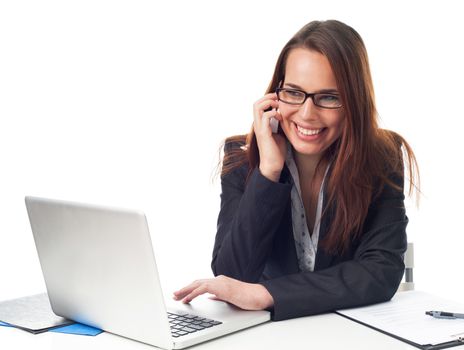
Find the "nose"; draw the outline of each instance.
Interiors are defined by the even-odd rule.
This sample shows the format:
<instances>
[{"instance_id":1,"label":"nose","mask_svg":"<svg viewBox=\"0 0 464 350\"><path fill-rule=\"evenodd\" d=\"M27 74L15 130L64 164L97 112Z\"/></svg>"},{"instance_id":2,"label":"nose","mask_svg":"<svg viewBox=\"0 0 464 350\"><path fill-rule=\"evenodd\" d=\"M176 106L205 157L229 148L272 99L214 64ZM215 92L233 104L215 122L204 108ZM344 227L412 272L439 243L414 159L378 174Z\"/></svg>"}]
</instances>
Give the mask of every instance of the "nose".
<instances>
[{"instance_id":1,"label":"nose","mask_svg":"<svg viewBox=\"0 0 464 350\"><path fill-rule=\"evenodd\" d=\"M306 119L309 120L314 119L316 112L317 108L314 104L313 100L309 97L308 97L304 103L304 104L300 106L300 112L302 119Z\"/></svg>"}]
</instances>

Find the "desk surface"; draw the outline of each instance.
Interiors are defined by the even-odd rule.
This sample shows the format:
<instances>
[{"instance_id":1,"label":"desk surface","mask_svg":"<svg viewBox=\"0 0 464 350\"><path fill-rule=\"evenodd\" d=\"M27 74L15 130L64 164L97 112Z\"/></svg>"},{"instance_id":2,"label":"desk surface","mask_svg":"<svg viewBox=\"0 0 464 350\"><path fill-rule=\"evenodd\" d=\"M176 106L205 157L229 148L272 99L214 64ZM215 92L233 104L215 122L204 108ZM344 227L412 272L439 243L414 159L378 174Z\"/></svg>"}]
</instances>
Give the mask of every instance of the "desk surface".
<instances>
[{"instance_id":1,"label":"desk surface","mask_svg":"<svg viewBox=\"0 0 464 350\"><path fill-rule=\"evenodd\" d=\"M335 314L325 314L277 322L270 322L228 335L188 348L189 349L219 349L223 350L232 349L279 349L298 348L319 349L337 349L378 350L417 349L412 346L340 316ZM103 333L95 337L90 337L56 333L46 333L34 335L24 331L7 327L0 327L0 345L1 349L16 350L32 349L37 350L83 350L99 350L108 348L114 350L124 349L133 350L148 350L157 348L108 333Z\"/></svg>"}]
</instances>

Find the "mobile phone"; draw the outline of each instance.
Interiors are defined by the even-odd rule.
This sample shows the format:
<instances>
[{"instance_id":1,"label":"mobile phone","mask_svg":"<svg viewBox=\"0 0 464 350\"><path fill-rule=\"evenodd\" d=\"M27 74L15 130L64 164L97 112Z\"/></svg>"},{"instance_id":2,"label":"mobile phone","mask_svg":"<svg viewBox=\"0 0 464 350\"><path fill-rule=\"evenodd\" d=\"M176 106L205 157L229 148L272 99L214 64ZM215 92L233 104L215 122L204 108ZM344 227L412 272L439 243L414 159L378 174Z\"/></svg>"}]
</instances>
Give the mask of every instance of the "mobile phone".
<instances>
[{"instance_id":1,"label":"mobile phone","mask_svg":"<svg viewBox=\"0 0 464 350\"><path fill-rule=\"evenodd\" d=\"M270 119L270 124L272 132L273 133L275 134L278 133L279 126L279 122L276 118L272 117Z\"/></svg>"}]
</instances>

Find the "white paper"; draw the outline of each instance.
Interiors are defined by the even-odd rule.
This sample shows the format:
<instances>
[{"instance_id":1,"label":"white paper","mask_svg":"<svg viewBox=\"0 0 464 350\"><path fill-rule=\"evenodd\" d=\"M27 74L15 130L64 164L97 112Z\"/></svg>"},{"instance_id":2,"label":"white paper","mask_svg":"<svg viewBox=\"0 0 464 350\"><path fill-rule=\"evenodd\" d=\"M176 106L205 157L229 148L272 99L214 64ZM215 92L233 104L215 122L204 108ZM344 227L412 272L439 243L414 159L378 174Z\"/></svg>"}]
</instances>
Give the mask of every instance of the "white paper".
<instances>
[{"instance_id":1,"label":"white paper","mask_svg":"<svg viewBox=\"0 0 464 350\"><path fill-rule=\"evenodd\" d=\"M426 311L444 311L458 313L464 313L464 305L437 297L424 292L416 291L398 292L391 301L364 307L336 311L341 314L386 332L411 341L420 345L435 344L456 340L460 337L464 338L464 319L438 319L425 314Z\"/></svg>"},{"instance_id":2,"label":"white paper","mask_svg":"<svg viewBox=\"0 0 464 350\"><path fill-rule=\"evenodd\" d=\"M44 330L61 325L71 324L73 322L54 314L51 308L48 295L45 293L36 295L0 302L0 321L25 329L25 330L36 331Z\"/></svg>"}]
</instances>

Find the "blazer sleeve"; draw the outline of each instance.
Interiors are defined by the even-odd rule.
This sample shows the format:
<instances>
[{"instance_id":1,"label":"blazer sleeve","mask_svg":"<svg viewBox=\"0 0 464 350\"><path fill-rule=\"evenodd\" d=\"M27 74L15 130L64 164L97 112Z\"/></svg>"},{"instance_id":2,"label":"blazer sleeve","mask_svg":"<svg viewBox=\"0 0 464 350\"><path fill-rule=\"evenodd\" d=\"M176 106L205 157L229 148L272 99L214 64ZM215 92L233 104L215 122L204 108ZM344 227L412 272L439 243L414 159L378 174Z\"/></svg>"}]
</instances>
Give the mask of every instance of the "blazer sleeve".
<instances>
[{"instance_id":1,"label":"blazer sleeve","mask_svg":"<svg viewBox=\"0 0 464 350\"><path fill-rule=\"evenodd\" d=\"M397 190L386 184L381 194L370 206L363 233L355 250L353 258L328 268L312 272L302 272L260 282L274 298L274 305L271 311L273 320L280 320L332 311L338 309L360 306L389 300L395 293L402 278L404 270L403 256L407 246L406 231L408 220L405 212L403 191ZM403 179L398 177L393 181L403 189Z\"/></svg>"},{"instance_id":2,"label":"blazer sleeve","mask_svg":"<svg viewBox=\"0 0 464 350\"><path fill-rule=\"evenodd\" d=\"M247 165L236 169L221 178L221 206L217 224L217 232L214 247L211 267L215 275L221 274L247 282L258 282L262 274L267 258L271 252L274 236L290 199L291 185L272 181L263 176L257 167L253 169L247 185L244 185L248 170ZM226 144L225 153L232 146Z\"/></svg>"}]
</instances>

